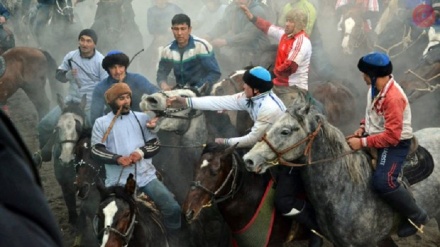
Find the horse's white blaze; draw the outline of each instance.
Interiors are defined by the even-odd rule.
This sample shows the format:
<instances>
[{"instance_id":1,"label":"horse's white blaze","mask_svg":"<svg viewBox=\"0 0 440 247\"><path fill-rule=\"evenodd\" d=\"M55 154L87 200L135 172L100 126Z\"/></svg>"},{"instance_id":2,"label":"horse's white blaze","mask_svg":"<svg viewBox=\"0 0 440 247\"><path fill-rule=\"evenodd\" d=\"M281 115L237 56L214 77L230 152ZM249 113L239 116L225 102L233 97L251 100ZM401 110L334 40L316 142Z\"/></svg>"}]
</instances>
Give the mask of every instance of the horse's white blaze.
<instances>
[{"instance_id":1,"label":"horse's white blaze","mask_svg":"<svg viewBox=\"0 0 440 247\"><path fill-rule=\"evenodd\" d=\"M298 209L292 208L291 211L283 215L286 216L292 216L296 215L301 211L296 210Z\"/></svg>"},{"instance_id":2,"label":"horse's white blaze","mask_svg":"<svg viewBox=\"0 0 440 247\"><path fill-rule=\"evenodd\" d=\"M350 17L344 21L345 32L341 45L343 49L348 49L349 39L349 37L352 31L355 26L356 23L355 23L354 19Z\"/></svg>"},{"instance_id":3,"label":"horse's white blaze","mask_svg":"<svg viewBox=\"0 0 440 247\"><path fill-rule=\"evenodd\" d=\"M209 164L210 163L206 160L203 160L203 161L200 167L201 168L207 167Z\"/></svg>"},{"instance_id":4,"label":"horse's white blaze","mask_svg":"<svg viewBox=\"0 0 440 247\"><path fill-rule=\"evenodd\" d=\"M60 116L58 123L58 127L60 128L60 140L61 142L66 140L75 141L80 137L76 130L76 119L82 124L82 118L72 113L68 113ZM73 149L76 143L72 142L66 142L61 144L61 153L59 158L62 162L67 163L74 158L73 155Z\"/></svg>"},{"instance_id":5,"label":"horse's white blaze","mask_svg":"<svg viewBox=\"0 0 440 247\"><path fill-rule=\"evenodd\" d=\"M118 210L117 206L115 201L111 201L103 210L104 216L104 227L111 226L112 226L113 221L114 217ZM103 240L102 238L102 243L101 247L104 247L106 244L108 240L109 236L109 232L104 231Z\"/></svg>"},{"instance_id":6,"label":"horse's white blaze","mask_svg":"<svg viewBox=\"0 0 440 247\"><path fill-rule=\"evenodd\" d=\"M423 55L426 55L430 47L431 47L440 43L440 33L436 32L436 30L432 27L430 27L428 32L428 36L429 42L423 53Z\"/></svg>"}]
</instances>

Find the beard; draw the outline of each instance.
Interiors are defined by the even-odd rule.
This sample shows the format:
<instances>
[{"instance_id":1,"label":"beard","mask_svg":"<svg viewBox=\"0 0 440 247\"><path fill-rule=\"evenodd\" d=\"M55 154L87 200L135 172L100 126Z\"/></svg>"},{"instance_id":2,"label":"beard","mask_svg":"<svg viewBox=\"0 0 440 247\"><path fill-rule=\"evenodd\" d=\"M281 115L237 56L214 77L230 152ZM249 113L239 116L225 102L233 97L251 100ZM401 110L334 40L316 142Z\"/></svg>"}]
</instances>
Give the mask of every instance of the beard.
<instances>
[{"instance_id":1,"label":"beard","mask_svg":"<svg viewBox=\"0 0 440 247\"><path fill-rule=\"evenodd\" d=\"M129 104L124 105L120 106L116 105L115 103L111 103L110 106L112 110L112 112L116 115L120 107L122 107L120 114L122 115L126 115L130 113L131 109L131 103Z\"/></svg>"}]
</instances>

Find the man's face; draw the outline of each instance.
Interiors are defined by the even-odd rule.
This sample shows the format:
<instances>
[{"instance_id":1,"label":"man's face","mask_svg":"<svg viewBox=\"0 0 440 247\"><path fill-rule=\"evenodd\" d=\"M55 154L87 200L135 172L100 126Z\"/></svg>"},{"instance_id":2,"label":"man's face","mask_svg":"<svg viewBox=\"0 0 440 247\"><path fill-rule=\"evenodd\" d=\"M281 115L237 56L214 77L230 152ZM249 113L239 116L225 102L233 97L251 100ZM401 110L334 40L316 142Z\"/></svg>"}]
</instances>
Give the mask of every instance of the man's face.
<instances>
[{"instance_id":1,"label":"man's face","mask_svg":"<svg viewBox=\"0 0 440 247\"><path fill-rule=\"evenodd\" d=\"M87 56L88 55L92 55L94 51L95 47L95 44L92 38L88 36L84 35L82 35L79 39L79 45L81 53Z\"/></svg>"},{"instance_id":2,"label":"man's face","mask_svg":"<svg viewBox=\"0 0 440 247\"><path fill-rule=\"evenodd\" d=\"M186 24L176 24L171 27L175 40L176 40L179 47L184 47L188 44L190 33L191 35L191 27L190 27Z\"/></svg>"},{"instance_id":3,"label":"man's face","mask_svg":"<svg viewBox=\"0 0 440 247\"><path fill-rule=\"evenodd\" d=\"M286 19L285 28L285 34L289 35L293 33L294 32L295 24L292 19L288 18Z\"/></svg>"},{"instance_id":4,"label":"man's face","mask_svg":"<svg viewBox=\"0 0 440 247\"><path fill-rule=\"evenodd\" d=\"M109 72L111 77L114 79L118 81L122 81L125 78L126 74L126 67L122 65L116 64L114 65L109 67Z\"/></svg>"},{"instance_id":5,"label":"man's face","mask_svg":"<svg viewBox=\"0 0 440 247\"><path fill-rule=\"evenodd\" d=\"M254 95L254 90L255 92L256 93L255 89L254 89L247 84L245 82L243 85L243 89L245 94L247 98L252 98Z\"/></svg>"},{"instance_id":6,"label":"man's face","mask_svg":"<svg viewBox=\"0 0 440 247\"><path fill-rule=\"evenodd\" d=\"M122 106L121 114L124 114L129 112L130 110L131 100L131 96L128 94L123 94L118 97L115 102L118 109Z\"/></svg>"}]
</instances>

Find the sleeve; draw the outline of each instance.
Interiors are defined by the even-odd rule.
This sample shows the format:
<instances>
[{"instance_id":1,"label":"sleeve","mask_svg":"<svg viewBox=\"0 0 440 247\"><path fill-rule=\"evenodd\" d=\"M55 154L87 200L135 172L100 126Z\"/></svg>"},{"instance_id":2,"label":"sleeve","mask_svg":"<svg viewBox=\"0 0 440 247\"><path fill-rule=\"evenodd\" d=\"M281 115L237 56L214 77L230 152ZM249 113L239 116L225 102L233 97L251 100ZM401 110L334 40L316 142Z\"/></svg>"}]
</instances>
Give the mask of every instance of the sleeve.
<instances>
[{"instance_id":1,"label":"sleeve","mask_svg":"<svg viewBox=\"0 0 440 247\"><path fill-rule=\"evenodd\" d=\"M94 89L92 95L92 99L90 109L90 121L92 125L94 124L95 120L103 115L105 107L105 102L103 88L102 90L105 81L101 81Z\"/></svg>"},{"instance_id":2,"label":"sleeve","mask_svg":"<svg viewBox=\"0 0 440 247\"><path fill-rule=\"evenodd\" d=\"M265 33L269 36L273 38L279 42L284 34L285 32L283 28L274 25L268 21L262 18L258 17L257 18L255 23L254 23L256 27Z\"/></svg>"},{"instance_id":3,"label":"sleeve","mask_svg":"<svg viewBox=\"0 0 440 247\"><path fill-rule=\"evenodd\" d=\"M97 122L93 125L92 132L92 136L91 140L92 150L91 155L93 159L101 163L108 164L113 164L117 165L117 159L122 155L118 155L111 152L106 149L105 143L102 143L101 141L105 133L106 129L101 122Z\"/></svg>"},{"instance_id":4,"label":"sleeve","mask_svg":"<svg viewBox=\"0 0 440 247\"><path fill-rule=\"evenodd\" d=\"M63 59L63 61L60 65L56 71L56 75L55 76L57 80L64 83L68 81L68 79L66 78L66 74L70 69L71 71L71 64L70 66L69 60L72 59L72 56L70 51Z\"/></svg>"},{"instance_id":5,"label":"sleeve","mask_svg":"<svg viewBox=\"0 0 440 247\"><path fill-rule=\"evenodd\" d=\"M138 85L137 84L137 88L139 88L143 95L144 94L148 94L150 95L159 91L160 91L159 88L152 84L146 77L139 75L137 80L136 81Z\"/></svg>"},{"instance_id":6,"label":"sleeve","mask_svg":"<svg viewBox=\"0 0 440 247\"><path fill-rule=\"evenodd\" d=\"M209 48L206 44L205 46L204 46L205 51L200 57L201 64L203 68L206 72L206 76L202 77L200 83L199 81L199 85L203 85L205 83L209 83L211 86L218 81L221 75L220 69L214 53L211 46Z\"/></svg>"},{"instance_id":7,"label":"sleeve","mask_svg":"<svg viewBox=\"0 0 440 247\"><path fill-rule=\"evenodd\" d=\"M388 100L383 104L384 120L384 129L385 129L382 133L371 135L365 138L362 138L363 144L365 146L377 148L382 148L391 146L395 146L399 143L401 135L403 128L403 115L407 102L403 98L399 99L392 99Z\"/></svg>"},{"instance_id":8,"label":"sleeve","mask_svg":"<svg viewBox=\"0 0 440 247\"><path fill-rule=\"evenodd\" d=\"M143 154L143 158L148 159L146 158L151 158L157 154L160 150L160 143L158 139L156 138L155 138L148 141L147 142L145 146L139 148Z\"/></svg>"},{"instance_id":9,"label":"sleeve","mask_svg":"<svg viewBox=\"0 0 440 247\"><path fill-rule=\"evenodd\" d=\"M173 65L172 61L164 57L169 48L164 48L166 49L163 49L159 63L156 80L158 85L160 86L160 83L164 81L165 82L167 82L167 78L173 67Z\"/></svg>"},{"instance_id":10,"label":"sleeve","mask_svg":"<svg viewBox=\"0 0 440 247\"><path fill-rule=\"evenodd\" d=\"M187 101L188 106L194 109L205 110L217 111L226 110L247 110L246 102L246 98L243 92L238 94L222 96L206 96L202 97L188 98Z\"/></svg>"}]
</instances>

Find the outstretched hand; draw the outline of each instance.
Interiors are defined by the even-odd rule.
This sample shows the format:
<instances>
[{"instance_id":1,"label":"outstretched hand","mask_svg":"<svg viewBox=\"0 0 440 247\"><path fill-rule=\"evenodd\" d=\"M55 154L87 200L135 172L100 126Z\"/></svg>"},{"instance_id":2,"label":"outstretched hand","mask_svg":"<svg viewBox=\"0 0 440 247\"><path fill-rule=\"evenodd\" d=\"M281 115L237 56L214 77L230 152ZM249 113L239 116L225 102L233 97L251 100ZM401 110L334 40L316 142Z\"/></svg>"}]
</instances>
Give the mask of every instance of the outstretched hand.
<instances>
[{"instance_id":1,"label":"outstretched hand","mask_svg":"<svg viewBox=\"0 0 440 247\"><path fill-rule=\"evenodd\" d=\"M249 20L252 20L253 16L254 15L250 12L249 8L245 5L240 5L240 7L241 9Z\"/></svg>"}]
</instances>

